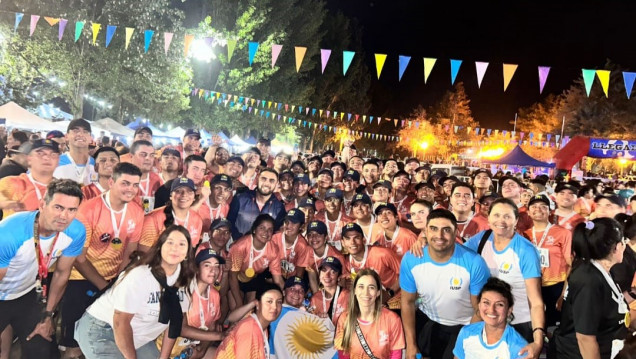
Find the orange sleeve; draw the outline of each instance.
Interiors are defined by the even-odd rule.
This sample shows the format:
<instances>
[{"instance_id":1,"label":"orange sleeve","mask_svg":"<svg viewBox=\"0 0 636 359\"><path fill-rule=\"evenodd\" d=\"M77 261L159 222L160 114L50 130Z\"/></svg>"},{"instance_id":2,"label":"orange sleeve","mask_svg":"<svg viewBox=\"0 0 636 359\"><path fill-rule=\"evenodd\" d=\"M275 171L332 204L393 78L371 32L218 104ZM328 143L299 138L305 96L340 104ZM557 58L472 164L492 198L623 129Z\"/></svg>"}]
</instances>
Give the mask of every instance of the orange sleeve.
<instances>
[{"instance_id":1,"label":"orange sleeve","mask_svg":"<svg viewBox=\"0 0 636 359\"><path fill-rule=\"evenodd\" d=\"M338 350L343 350L343 345L342 347L344 332L344 326L346 325L346 321L348 317L348 314L344 314L339 317L337 324L336 331L334 339L334 348Z\"/></svg>"},{"instance_id":2,"label":"orange sleeve","mask_svg":"<svg viewBox=\"0 0 636 359\"><path fill-rule=\"evenodd\" d=\"M159 236L158 226L156 222L156 217L153 212L143 219L143 224L141 228L140 239L139 244L147 247L151 247L157 240Z\"/></svg>"},{"instance_id":3,"label":"orange sleeve","mask_svg":"<svg viewBox=\"0 0 636 359\"><path fill-rule=\"evenodd\" d=\"M135 229L131 236L129 237L130 243L139 243L141 238L142 231L144 220L144 211L139 206L138 210L135 211L136 213L134 220L136 224ZM141 223L143 225L138 225Z\"/></svg>"},{"instance_id":4,"label":"orange sleeve","mask_svg":"<svg viewBox=\"0 0 636 359\"><path fill-rule=\"evenodd\" d=\"M282 259L280 255L277 253L280 253L281 249L279 247L276 243L271 243L273 240L269 242L275 246L273 246L271 250L274 254L273 259L269 262L268 267L272 275L282 275L282 270L281 263Z\"/></svg>"},{"instance_id":5,"label":"orange sleeve","mask_svg":"<svg viewBox=\"0 0 636 359\"><path fill-rule=\"evenodd\" d=\"M566 229L563 232L564 237L563 240L564 241L563 246L563 251L564 251L563 255L565 259L571 263L572 259L572 232Z\"/></svg>"},{"instance_id":6,"label":"orange sleeve","mask_svg":"<svg viewBox=\"0 0 636 359\"><path fill-rule=\"evenodd\" d=\"M246 259L243 253L242 243L240 240L230 247L229 254L229 260L231 264L230 271L236 272L240 272L243 265L244 260Z\"/></svg>"},{"instance_id":7,"label":"orange sleeve","mask_svg":"<svg viewBox=\"0 0 636 359\"><path fill-rule=\"evenodd\" d=\"M79 208L76 216L79 221L85 226L86 232L86 239L84 243L84 248L88 248L92 240L93 232L93 225L97 225L97 221L93 218L94 216L95 210L97 206L91 204L92 201L88 201L82 203Z\"/></svg>"},{"instance_id":8,"label":"orange sleeve","mask_svg":"<svg viewBox=\"0 0 636 359\"><path fill-rule=\"evenodd\" d=\"M396 314L392 312L389 313L393 315L391 315L388 322L390 326L389 331L392 334L390 335L391 341L391 350L401 350L405 348L405 339L402 324L400 317Z\"/></svg>"}]
</instances>

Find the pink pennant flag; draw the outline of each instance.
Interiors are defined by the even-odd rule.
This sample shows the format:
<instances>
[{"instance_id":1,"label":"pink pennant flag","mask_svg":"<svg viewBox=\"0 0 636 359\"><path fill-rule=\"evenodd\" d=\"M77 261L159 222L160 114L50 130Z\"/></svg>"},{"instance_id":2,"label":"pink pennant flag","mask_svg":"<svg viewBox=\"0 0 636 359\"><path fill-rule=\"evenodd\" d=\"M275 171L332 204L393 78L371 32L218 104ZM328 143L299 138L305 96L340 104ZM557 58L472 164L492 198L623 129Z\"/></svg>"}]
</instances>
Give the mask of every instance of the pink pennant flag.
<instances>
[{"instance_id":1,"label":"pink pennant flag","mask_svg":"<svg viewBox=\"0 0 636 359\"><path fill-rule=\"evenodd\" d=\"M548 75L550 71L550 67L540 66L538 68L539 81L540 85L540 94L541 94L544 88Z\"/></svg>"},{"instance_id":2,"label":"pink pennant flag","mask_svg":"<svg viewBox=\"0 0 636 359\"><path fill-rule=\"evenodd\" d=\"M274 68L276 61L279 56L282 49L282 45L274 44L272 46L272 68Z\"/></svg>"},{"instance_id":3,"label":"pink pennant flag","mask_svg":"<svg viewBox=\"0 0 636 359\"><path fill-rule=\"evenodd\" d=\"M167 55L171 42L173 38L174 33L168 32L164 32L164 51L165 55Z\"/></svg>"},{"instance_id":4,"label":"pink pennant flag","mask_svg":"<svg viewBox=\"0 0 636 359\"><path fill-rule=\"evenodd\" d=\"M488 62L475 62L477 75L478 81L478 88L480 88L482 81L486 71L489 64Z\"/></svg>"},{"instance_id":5,"label":"pink pennant flag","mask_svg":"<svg viewBox=\"0 0 636 359\"><path fill-rule=\"evenodd\" d=\"M36 28L37 24L38 20L39 22L40 16L38 15L31 15L30 30L30 36L32 36Z\"/></svg>"},{"instance_id":6,"label":"pink pennant flag","mask_svg":"<svg viewBox=\"0 0 636 359\"><path fill-rule=\"evenodd\" d=\"M324 74L325 69L331 53L331 50L329 49L321 49L321 59L322 73Z\"/></svg>"}]
</instances>

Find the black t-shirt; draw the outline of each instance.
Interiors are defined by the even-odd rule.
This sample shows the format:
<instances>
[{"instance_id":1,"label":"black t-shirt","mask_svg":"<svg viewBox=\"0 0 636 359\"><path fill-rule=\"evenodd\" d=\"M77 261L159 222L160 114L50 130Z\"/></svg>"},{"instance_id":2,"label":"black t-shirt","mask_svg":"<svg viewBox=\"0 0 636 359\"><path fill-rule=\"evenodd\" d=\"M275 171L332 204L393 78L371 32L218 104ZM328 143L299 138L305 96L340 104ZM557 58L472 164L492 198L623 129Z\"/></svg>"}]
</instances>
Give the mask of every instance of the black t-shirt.
<instances>
[{"instance_id":1,"label":"black t-shirt","mask_svg":"<svg viewBox=\"0 0 636 359\"><path fill-rule=\"evenodd\" d=\"M627 332L624 321L625 315L618 312L619 305L617 300L613 299L613 293L611 288L600 271L591 262L584 262L572 271L568 279L568 287L563 305L561 323L555 334L556 344L559 358L581 358L576 337L576 333L596 336L602 358L610 358L612 341L616 339L624 339ZM621 295L620 300L624 300Z\"/></svg>"},{"instance_id":2,"label":"black t-shirt","mask_svg":"<svg viewBox=\"0 0 636 359\"><path fill-rule=\"evenodd\" d=\"M614 265L610 271L614 279L619 286L622 292L629 291L636 272L636 252L628 245L627 245L623 254L623 261Z\"/></svg>"},{"instance_id":3,"label":"black t-shirt","mask_svg":"<svg viewBox=\"0 0 636 359\"><path fill-rule=\"evenodd\" d=\"M155 193L155 200L154 207L155 209L166 205L166 203L170 200L171 188L173 181L174 180L170 180L166 182L160 187L159 187Z\"/></svg>"}]
</instances>

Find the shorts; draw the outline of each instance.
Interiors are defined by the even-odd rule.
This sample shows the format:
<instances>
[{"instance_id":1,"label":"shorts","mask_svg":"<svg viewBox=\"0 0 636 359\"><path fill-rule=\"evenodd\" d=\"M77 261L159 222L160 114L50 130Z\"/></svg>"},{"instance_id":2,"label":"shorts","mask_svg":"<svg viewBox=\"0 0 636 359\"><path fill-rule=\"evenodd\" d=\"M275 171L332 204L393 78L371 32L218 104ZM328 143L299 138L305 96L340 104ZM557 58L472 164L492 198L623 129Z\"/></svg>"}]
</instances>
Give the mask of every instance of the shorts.
<instances>
[{"instance_id":1,"label":"shorts","mask_svg":"<svg viewBox=\"0 0 636 359\"><path fill-rule=\"evenodd\" d=\"M75 324L82 316L95 299L96 295L100 290L88 280L69 280L66 290L62 299L60 308L61 312L61 334L60 345L66 347L73 348L77 348L78 344L74 338Z\"/></svg>"}]
</instances>

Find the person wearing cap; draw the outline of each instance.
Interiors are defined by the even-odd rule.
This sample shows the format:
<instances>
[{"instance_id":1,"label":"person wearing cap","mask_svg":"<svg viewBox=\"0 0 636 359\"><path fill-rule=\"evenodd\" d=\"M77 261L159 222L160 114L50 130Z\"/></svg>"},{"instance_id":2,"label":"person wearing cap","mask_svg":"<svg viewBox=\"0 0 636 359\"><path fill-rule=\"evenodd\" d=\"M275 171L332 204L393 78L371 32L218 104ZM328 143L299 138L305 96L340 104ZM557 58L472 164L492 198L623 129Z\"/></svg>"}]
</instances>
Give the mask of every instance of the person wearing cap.
<instances>
[{"instance_id":1,"label":"person wearing cap","mask_svg":"<svg viewBox=\"0 0 636 359\"><path fill-rule=\"evenodd\" d=\"M280 258L283 278L287 278L296 276L303 277L305 273L305 269L308 265L308 260L311 250L305 238L301 233L305 222L305 215L300 209L292 209L287 212L284 220L282 230L273 235L272 240L280 249Z\"/></svg>"},{"instance_id":2,"label":"person wearing cap","mask_svg":"<svg viewBox=\"0 0 636 359\"><path fill-rule=\"evenodd\" d=\"M595 208L594 212L590 215L590 219L601 218L614 218L617 214L621 213L625 213L626 209L626 204L624 200L617 195L613 194L600 194L595 197Z\"/></svg>"},{"instance_id":3,"label":"person wearing cap","mask_svg":"<svg viewBox=\"0 0 636 359\"><path fill-rule=\"evenodd\" d=\"M521 188L520 199L520 203L523 208L527 208L528 204L530 200L535 194L535 192L528 186L522 183Z\"/></svg>"},{"instance_id":4,"label":"person wearing cap","mask_svg":"<svg viewBox=\"0 0 636 359\"><path fill-rule=\"evenodd\" d=\"M229 158L227 163L224 169L226 174L232 179L233 183L233 187L237 193L242 192L246 188L239 180L239 178L242 173L245 166L243 159L239 156L233 156ZM238 189L243 188L243 190Z\"/></svg>"},{"instance_id":5,"label":"person wearing cap","mask_svg":"<svg viewBox=\"0 0 636 359\"><path fill-rule=\"evenodd\" d=\"M343 205L345 212L345 214L350 216L352 207L351 203L356 194L356 191L360 184L360 176L359 172L353 169L349 169L344 173L343 178L343 189L342 187L343 195Z\"/></svg>"},{"instance_id":6,"label":"person wearing cap","mask_svg":"<svg viewBox=\"0 0 636 359\"><path fill-rule=\"evenodd\" d=\"M318 173L322 168L322 164L323 164L321 157L316 155L311 157L306 160L307 164L307 168L306 172L308 175L310 179L310 183L312 186L316 183L317 179Z\"/></svg>"},{"instance_id":7,"label":"person wearing cap","mask_svg":"<svg viewBox=\"0 0 636 359\"><path fill-rule=\"evenodd\" d=\"M233 188L232 185L232 179L228 176L224 174L217 174L209 181L210 189L210 195L202 202L197 211L202 219L203 227L205 229L209 228L213 220L220 218L226 218L229 211L229 204L231 200Z\"/></svg>"},{"instance_id":8,"label":"person wearing cap","mask_svg":"<svg viewBox=\"0 0 636 359\"><path fill-rule=\"evenodd\" d=\"M504 198L509 199L518 206L519 217L516 228L518 233L522 233L532 227L532 220L527 212L527 207L522 204L521 199L521 193L524 185L515 177L509 176L505 176L499 180L501 195Z\"/></svg>"},{"instance_id":9,"label":"person wearing cap","mask_svg":"<svg viewBox=\"0 0 636 359\"><path fill-rule=\"evenodd\" d=\"M301 160L297 160L291 163L290 169L295 175L297 174L301 174L305 173L306 169L306 167L303 161Z\"/></svg>"},{"instance_id":10,"label":"person wearing cap","mask_svg":"<svg viewBox=\"0 0 636 359\"><path fill-rule=\"evenodd\" d=\"M75 322L80 319L91 302L93 296L108 285L129 263L131 254L138 249L138 243L141 235L144 218L143 209L135 200L141 175L139 168L129 163L119 163L114 167L109 190L99 196L83 202L78 211L77 218L86 227L86 240L82 253L77 257L62 304L62 337L59 344L67 347L67 357L77 357L80 353L74 337Z\"/></svg>"},{"instance_id":11,"label":"person wearing cap","mask_svg":"<svg viewBox=\"0 0 636 359\"><path fill-rule=\"evenodd\" d=\"M367 160L362 167L361 176L364 182L361 186L356 189L356 193L363 193L371 197L374 195L374 185L378 182L380 174L379 170L379 166L376 161L371 160Z\"/></svg>"},{"instance_id":12,"label":"person wearing cap","mask_svg":"<svg viewBox=\"0 0 636 359\"><path fill-rule=\"evenodd\" d=\"M335 151L331 150L325 150L321 155L322 162L322 166L321 166L323 169L328 168L330 168L331 164L336 160L336 155Z\"/></svg>"},{"instance_id":13,"label":"person wearing cap","mask_svg":"<svg viewBox=\"0 0 636 359\"><path fill-rule=\"evenodd\" d=\"M132 142L133 143L140 140L145 141L152 143L152 139L153 135L152 131L149 127L143 126L139 127L135 130ZM120 161L125 162L132 163L132 153L126 153L120 156Z\"/></svg>"},{"instance_id":14,"label":"person wearing cap","mask_svg":"<svg viewBox=\"0 0 636 359\"><path fill-rule=\"evenodd\" d=\"M130 149L131 156L131 163L139 168L142 174L139 184L139 188L136 200L142 207L147 215L149 213L155 208L164 205L156 203L155 195L161 186L162 181L157 173L153 172L153 168L155 159L155 150L152 143L144 140L134 141Z\"/></svg>"},{"instance_id":15,"label":"person wearing cap","mask_svg":"<svg viewBox=\"0 0 636 359\"><path fill-rule=\"evenodd\" d=\"M397 162L395 159L390 158L384 161L384 165L380 179L391 181L393 177L399 170Z\"/></svg>"},{"instance_id":16,"label":"person wearing cap","mask_svg":"<svg viewBox=\"0 0 636 359\"><path fill-rule=\"evenodd\" d=\"M422 182L427 182L431 174L431 169L429 165L425 165L423 166L417 167L414 171L414 176L410 177L412 178L412 183L414 184Z\"/></svg>"},{"instance_id":17,"label":"person wearing cap","mask_svg":"<svg viewBox=\"0 0 636 359\"><path fill-rule=\"evenodd\" d=\"M249 190L238 194L233 197L227 217L229 221L233 224L232 233L233 240L237 240L248 233L255 219L261 214L269 214L274 220L274 230L278 230L282 225L286 212L284 206L273 194L278 182L278 174L273 169L265 168L260 173L258 177L258 183L255 190Z\"/></svg>"},{"instance_id":18,"label":"person wearing cap","mask_svg":"<svg viewBox=\"0 0 636 359\"><path fill-rule=\"evenodd\" d=\"M193 260L196 267L196 275L190 285L190 306L184 317L184 323L180 335L175 341L170 354L170 358L179 357L184 353L195 353L201 358L208 352L211 358L216 349L210 346L210 342L223 340L223 332L217 330L219 321L222 317L221 304L221 295L217 288L223 274L223 268L226 263L225 258L213 249L208 248L199 250ZM162 349L165 336L165 331L155 340L158 351Z\"/></svg>"},{"instance_id":19,"label":"person wearing cap","mask_svg":"<svg viewBox=\"0 0 636 359\"><path fill-rule=\"evenodd\" d=\"M383 303L388 304L390 308L399 308L399 293L400 285L399 281L400 265L399 259L394 251L390 249L378 246L373 246L365 244L364 234L361 227L355 223L349 223L342 228L342 240L344 248L348 253L344 263L347 287L350 288L351 283L355 278L358 272L364 269L371 269L376 270L381 279L382 289L383 293L382 298Z\"/></svg>"},{"instance_id":20,"label":"person wearing cap","mask_svg":"<svg viewBox=\"0 0 636 359\"><path fill-rule=\"evenodd\" d=\"M404 255L400 266L401 313L406 339L406 358L414 358L417 353L430 358L451 358L457 334L464 325L481 320L477 313L478 305L477 297L491 274L484 260L476 253L457 243L457 222L453 213L445 209L435 209L427 216L426 235L428 243L423 250L423 256L419 257L410 252ZM417 309L415 301L419 298L424 298L423 303Z\"/></svg>"},{"instance_id":21,"label":"person wearing cap","mask_svg":"<svg viewBox=\"0 0 636 359\"><path fill-rule=\"evenodd\" d=\"M15 146L7 149L7 156L2 160L2 164L0 166L0 179L10 176L17 176L23 173L26 173L28 168L27 154L20 151L20 146Z\"/></svg>"},{"instance_id":22,"label":"person wearing cap","mask_svg":"<svg viewBox=\"0 0 636 359\"><path fill-rule=\"evenodd\" d=\"M344 225L353 221L353 218L350 217L343 213L344 212L342 204L343 200L343 193L341 190L334 188L330 188L326 193L324 202L325 208L315 215L315 219L323 222L326 224L327 228L328 243L339 250L342 250L341 237L341 230Z\"/></svg>"},{"instance_id":23,"label":"person wearing cap","mask_svg":"<svg viewBox=\"0 0 636 359\"><path fill-rule=\"evenodd\" d=\"M542 277L542 295L545 306L546 328L555 326L560 320L560 304L563 300L564 284L570 271L572 263L572 231L558 224L549 223L551 201L544 193L533 197L529 202L528 211L533 221L533 227L522 234L531 241L540 253Z\"/></svg>"},{"instance_id":24,"label":"person wearing cap","mask_svg":"<svg viewBox=\"0 0 636 359\"><path fill-rule=\"evenodd\" d=\"M546 191L546 183L543 178L539 177L535 177L534 179L530 180L528 186L533 193L533 196L544 194L549 195Z\"/></svg>"},{"instance_id":25,"label":"person wearing cap","mask_svg":"<svg viewBox=\"0 0 636 359\"><path fill-rule=\"evenodd\" d=\"M231 237L231 223L225 218L218 218L213 220L211 224L204 232L202 236L202 239L195 251L199 251L207 249L212 249L228 262L229 260L228 244ZM223 272L221 277L215 285L215 287L219 292L222 298L221 305L222 318L226 318L229 311L230 306L234 307L233 298L232 296L228 296L229 290L229 279L230 265L223 266Z\"/></svg>"},{"instance_id":26,"label":"person wearing cap","mask_svg":"<svg viewBox=\"0 0 636 359\"><path fill-rule=\"evenodd\" d=\"M179 169L181 165L181 155L179 151L173 148L166 147L162 150L159 162L159 167L160 171L159 176L161 180L162 185L178 176Z\"/></svg>"},{"instance_id":27,"label":"person wearing cap","mask_svg":"<svg viewBox=\"0 0 636 359\"><path fill-rule=\"evenodd\" d=\"M191 179L184 177L178 177L171 183L171 194L170 199L165 206L161 207L155 209L144 218L141 233L141 238L139 242L139 250L146 253L155 243L163 230L173 224L182 226L188 230L190 234L193 247L198 245L201 240L202 232L202 228L210 228L203 226L203 221L197 210L192 207L195 200L196 187Z\"/></svg>"},{"instance_id":28,"label":"person wearing cap","mask_svg":"<svg viewBox=\"0 0 636 359\"><path fill-rule=\"evenodd\" d=\"M256 148L260 151L261 159L265 161L267 163L267 167L273 168L274 166L274 156L271 155L271 140L263 137L264 138L260 138L256 144Z\"/></svg>"},{"instance_id":29,"label":"person wearing cap","mask_svg":"<svg viewBox=\"0 0 636 359\"><path fill-rule=\"evenodd\" d=\"M0 179L0 208L3 212L3 218L6 218L16 212L36 210L46 191L47 186L53 179L53 174L58 164L59 154L59 150L56 143L50 140L38 140L31 143L27 143L21 146L21 152L27 153L27 160L29 171L16 176L10 176Z\"/></svg>"},{"instance_id":30,"label":"person wearing cap","mask_svg":"<svg viewBox=\"0 0 636 359\"><path fill-rule=\"evenodd\" d=\"M473 189L469 184L462 182L458 182L453 185L450 199L450 203L453 215L455 216L457 223L457 240L460 244L477 233L489 229L489 225L487 219L476 216L472 209L474 204L474 196Z\"/></svg>"},{"instance_id":31,"label":"person wearing cap","mask_svg":"<svg viewBox=\"0 0 636 359\"><path fill-rule=\"evenodd\" d=\"M58 130L52 130L54 131L50 131L46 134L45 139L48 139L53 141L57 143L60 150L60 153L65 153L68 149L65 136L63 132Z\"/></svg>"},{"instance_id":32,"label":"person wearing cap","mask_svg":"<svg viewBox=\"0 0 636 359\"><path fill-rule=\"evenodd\" d=\"M584 222L585 218L578 214L575 210L575 206L577 202L577 197L579 190L578 183L571 181L572 182L560 183L555 187L555 200L557 207L552 216L551 222L556 224L572 232L578 223Z\"/></svg>"},{"instance_id":33,"label":"person wearing cap","mask_svg":"<svg viewBox=\"0 0 636 359\"><path fill-rule=\"evenodd\" d=\"M317 179L315 184L315 188L310 193L318 200L324 200L327 190L332 187L333 179L333 172L327 168L322 168L318 173Z\"/></svg>"},{"instance_id":34,"label":"person wearing cap","mask_svg":"<svg viewBox=\"0 0 636 359\"><path fill-rule=\"evenodd\" d=\"M376 219L373 214L372 203L371 199L365 194L356 194L352 201L352 214L354 219L354 223L358 224L362 230L366 245L371 245L374 239L382 232L382 228L376 223Z\"/></svg>"},{"instance_id":35,"label":"person wearing cap","mask_svg":"<svg viewBox=\"0 0 636 359\"><path fill-rule=\"evenodd\" d=\"M281 173L284 171L289 169L289 167L291 160L291 156L282 151L274 156L272 166L277 172Z\"/></svg>"},{"instance_id":36,"label":"person wearing cap","mask_svg":"<svg viewBox=\"0 0 636 359\"><path fill-rule=\"evenodd\" d=\"M91 177L94 172L94 161L89 152L89 144L92 139L90 123L83 118L71 120L68 126L66 137L69 148L69 152L60 155L58 165L54 173L54 178L67 178L75 181L82 185L87 185L91 183Z\"/></svg>"},{"instance_id":37,"label":"person wearing cap","mask_svg":"<svg viewBox=\"0 0 636 359\"><path fill-rule=\"evenodd\" d=\"M279 173L279 185L277 190L274 195L285 205L286 209L289 207L291 208L290 202L293 202L294 198L293 186L293 182L295 174L289 170L285 170Z\"/></svg>"},{"instance_id":38,"label":"person wearing cap","mask_svg":"<svg viewBox=\"0 0 636 359\"><path fill-rule=\"evenodd\" d=\"M320 266L323 260L328 257L334 257L338 259L340 263L344 263L344 257L339 250L328 244L328 232L327 227L323 221L312 221L307 224L307 233L306 235L307 241L313 252L309 256L308 266L306 268L308 274L309 282L312 293L317 293L319 290L319 280Z\"/></svg>"},{"instance_id":39,"label":"person wearing cap","mask_svg":"<svg viewBox=\"0 0 636 359\"><path fill-rule=\"evenodd\" d=\"M338 283L343 270L342 263L337 257L329 256L323 259L319 267L319 280L321 289L312 295L308 311L322 318L329 318L335 326L341 314L345 312L348 306L350 295L350 291L341 287Z\"/></svg>"},{"instance_id":40,"label":"person wearing cap","mask_svg":"<svg viewBox=\"0 0 636 359\"><path fill-rule=\"evenodd\" d=\"M426 182L418 182L414 187L417 200L425 200L432 204L434 208L439 208L440 206L435 200L436 192L434 184L433 185L430 181Z\"/></svg>"},{"instance_id":41,"label":"person wearing cap","mask_svg":"<svg viewBox=\"0 0 636 359\"><path fill-rule=\"evenodd\" d=\"M346 168L345 164L342 162L335 161L330 164L329 168L330 168L333 174L333 179L332 186L341 190L343 190L343 177L347 169Z\"/></svg>"},{"instance_id":42,"label":"person wearing cap","mask_svg":"<svg viewBox=\"0 0 636 359\"><path fill-rule=\"evenodd\" d=\"M372 197L371 195L372 202L376 203L381 202L388 202L390 198L392 191L392 186L390 181L382 179L380 179L372 186L373 192Z\"/></svg>"},{"instance_id":43,"label":"person wearing cap","mask_svg":"<svg viewBox=\"0 0 636 359\"><path fill-rule=\"evenodd\" d=\"M393 191L388 202L393 203L396 207L399 217L399 222L404 225L408 223L407 215L411 204L416 198L409 193L411 182L410 175L405 170L399 170L393 175L392 182Z\"/></svg>"},{"instance_id":44,"label":"person wearing cap","mask_svg":"<svg viewBox=\"0 0 636 359\"><path fill-rule=\"evenodd\" d=\"M310 195L310 186L311 182L308 175L303 173L304 174L296 174L293 178L292 182L292 186L293 200L290 199L285 206L287 210L294 208L299 208L299 204L303 199L308 198L314 199L314 197Z\"/></svg>"},{"instance_id":45,"label":"person wearing cap","mask_svg":"<svg viewBox=\"0 0 636 359\"><path fill-rule=\"evenodd\" d=\"M399 216L395 205L391 203L379 202L375 210L376 218L380 228L382 229L378 235L372 239L373 245L388 248L394 251L400 261L403 256L411 247L416 242L417 236L411 231L398 225Z\"/></svg>"},{"instance_id":46,"label":"person wearing cap","mask_svg":"<svg viewBox=\"0 0 636 359\"><path fill-rule=\"evenodd\" d=\"M438 198L436 199L443 208L450 210L450 199L453 186L455 183L460 182L458 178L454 176L448 176L439 179L438 183L441 191L438 192Z\"/></svg>"},{"instance_id":47,"label":"person wearing cap","mask_svg":"<svg viewBox=\"0 0 636 359\"><path fill-rule=\"evenodd\" d=\"M416 158L410 157L412 158L408 158L405 162L404 170L413 178L415 177L416 171L420 166L420 161Z\"/></svg>"},{"instance_id":48,"label":"person wearing cap","mask_svg":"<svg viewBox=\"0 0 636 359\"><path fill-rule=\"evenodd\" d=\"M475 198L479 201L483 196L492 191L492 174L489 170L484 168L481 168L476 170L473 174L473 185L475 193ZM476 209L477 213L478 211L477 207Z\"/></svg>"},{"instance_id":49,"label":"person wearing cap","mask_svg":"<svg viewBox=\"0 0 636 359\"><path fill-rule=\"evenodd\" d=\"M196 211L199 207L210 194L210 188L205 186L204 185L207 165L204 158L198 155L192 155L185 158L183 165L183 170L181 176L192 180L197 189L197 193L199 196L192 206ZM164 206L170 198L172 184L175 179L167 181L154 192L154 208L156 208Z\"/></svg>"},{"instance_id":50,"label":"person wearing cap","mask_svg":"<svg viewBox=\"0 0 636 359\"><path fill-rule=\"evenodd\" d=\"M317 212L316 207L316 201L311 197L307 197L302 199L298 203L297 208L303 212L305 216L305 223L307 224L314 220L314 218ZM306 233L306 227L303 231L303 233Z\"/></svg>"},{"instance_id":51,"label":"person wearing cap","mask_svg":"<svg viewBox=\"0 0 636 359\"><path fill-rule=\"evenodd\" d=\"M200 155L201 140L201 136L199 131L191 128L186 130L184 134L182 145L180 150L181 154L181 158L186 158L191 155Z\"/></svg>"},{"instance_id":52,"label":"person wearing cap","mask_svg":"<svg viewBox=\"0 0 636 359\"><path fill-rule=\"evenodd\" d=\"M498 194L492 193L481 197L479 200L479 211L475 210L475 217L479 217L487 222L491 205L498 198L500 198Z\"/></svg>"},{"instance_id":53,"label":"person wearing cap","mask_svg":"<svg viewBox=\"0 0 636 359\"><path fill-rule=\"evenodd\" d=\"M348 167L358 172L359 174L362 173L364 162L363 158L357 155L353 155L349 160L348 163Z\"/></svg>"},{"instance_id":54,"label":"person wearing cap","mask_svg":"<svg viewBox=\"0 0 636 359\"><path fill-rule=\"evenodd\" d=\"M112 147L102 147L97 150L93 156L95 163L95 168L98 178L90 184L81 188L84 195L84 199L88 200L98 196L110 189L110 180L112 177L114 168L120 161L118 152Z\"/></svg>"}]
</instances>

